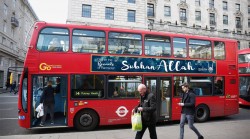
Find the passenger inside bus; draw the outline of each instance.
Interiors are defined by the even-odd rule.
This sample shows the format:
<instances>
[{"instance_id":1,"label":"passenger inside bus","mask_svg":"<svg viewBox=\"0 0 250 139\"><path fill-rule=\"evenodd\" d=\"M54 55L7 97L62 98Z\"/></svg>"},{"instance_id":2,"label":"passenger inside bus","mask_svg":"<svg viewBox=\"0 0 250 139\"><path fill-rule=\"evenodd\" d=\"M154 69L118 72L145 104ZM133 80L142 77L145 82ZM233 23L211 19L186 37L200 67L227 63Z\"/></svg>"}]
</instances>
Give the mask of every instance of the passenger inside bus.
<instances>
[{"instance_id":1,"label":"passenger inside bus","mask_svg":"<svg viewBox=\"0 0 250 139\"><path fill-rule=\"evenodd\" d=\"M139 55L140 54L140 50L138 49L133 49L135 50L131 53L135 55Z\"/></svg>"},{"instance_id":2,"label":"passenger inside bus","mask_svg":"<svg viewBox=\"0 0 250 139\"><path fill-rule=\"evenodd\" d=\"M124 54L130 54L130 52L127 47L124 49L123 55Z\"/></svg>"},{"instance_id":3,"label":"passenger inside bus","mask_svg":"<svg viewBox=\"0 0 250 139\"><path fill-rule=\"evenodd\" d=\"M55 93L60 93L60 78L56 78L56 82Z\"/></svg>"},{"instance_id":4,"label":"passenger inside bus","mask_svg":"<svg viewBox=\"0 0 250 139\"><path fill-rule=\"evenodd\" d=\"M223 89L222 91L223 87L223 84L221 80L217 80L217 82L215 84L214 93L215 95L219 95L223 94Z\"/></svg>"},{"instance_id":5,"label":"passenger inside bus","mask_svg":"<svg viewBox=\"0 0 250 139\"><path fill-rule=\"evenodd\" d=\"M118 48L115 53L118 54L122 54L123 51L122 48Z\"/></svg>"},{"instance_id":6,"label":"passenger inside bus","mask_svg":"<svg viewBox=\"0 0 250 139\"><path fill-rule=\"evenodd\" d=\"M115 90L112 97L114 98L118 98L119 96L118 92L116 91Z\"/></svg>"},{"instance_id":7,"label":"passenger inside bus","mask_svg":"<svg viewBox=\"0 0 250 139\"><path fill-rule=\"evenodd\" d=\"M63 47L62 47L58 38L53 38L48 47L48 51L61 51L59 52L63 51Z\"/></svg>"}]
</instances>

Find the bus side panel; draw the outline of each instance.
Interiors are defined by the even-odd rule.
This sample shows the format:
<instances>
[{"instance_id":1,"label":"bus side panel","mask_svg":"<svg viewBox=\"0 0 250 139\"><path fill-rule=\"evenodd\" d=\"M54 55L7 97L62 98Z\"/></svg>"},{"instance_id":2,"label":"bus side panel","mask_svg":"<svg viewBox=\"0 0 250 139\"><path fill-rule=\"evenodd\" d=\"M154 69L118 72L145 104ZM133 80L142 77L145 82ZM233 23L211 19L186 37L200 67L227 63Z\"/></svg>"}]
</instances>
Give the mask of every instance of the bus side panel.
<instances>
[{"instance_id":1,"label":"bus side panel","mask_svg":"<svg viewBox=\"0 0 250 139\"><path fill-rule=\"evenodd\" d=\"M74 120L75 116L79 111L83 111L86 110L86 109L95 111L100 119L99 120L99 125L108 125L125 124L129 124L131 121L131 115L132 109L138 105L138 99L130 99L126 100L121 99L117 100L74 100L69 102L69 122L68 126L70 126L70 127L74 125Z\"/></svg>"},{"instance_id":2,"label":"bus side panel","mask_svg":"<svg viewBox=\"0 0 250 139\"><path fill-rule=\"evenodd\" d=\"M226 79L226 83L228 86L226 87L225 94L225 115L230 115L239 113L239 108L238 99L239 95L238 90L238 78L234 76L235 77L227 77Z\"/></svg>"},{"instance_id":3,"label":"bus side panel","mask_svg":"<svg viewBox=\"0 0 250 139\"><path fill-rule=\"evenodd\" d=\"M176 104L180 102L181 98L179 97L173 97L172 100L172 113L171 120L180 120L181 112L182 107L181 107L178 105Z\"/></svg>"}]
</instances>

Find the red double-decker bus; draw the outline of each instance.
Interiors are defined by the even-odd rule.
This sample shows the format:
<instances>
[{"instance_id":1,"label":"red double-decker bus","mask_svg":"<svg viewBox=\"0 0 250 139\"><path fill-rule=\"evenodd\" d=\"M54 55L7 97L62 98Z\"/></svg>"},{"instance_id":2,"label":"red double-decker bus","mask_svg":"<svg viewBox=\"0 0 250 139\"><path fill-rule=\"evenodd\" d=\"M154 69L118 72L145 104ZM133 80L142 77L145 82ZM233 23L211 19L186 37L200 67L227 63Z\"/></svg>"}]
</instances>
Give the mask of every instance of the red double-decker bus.
<instances>
[{"instance_id":1,"label":"red double-decker bus","mask_svg":"<svg viewBox=\"0 0 250 139\"><path fill-rule=\"evenodd\" d=\"M240 105L249 106L250 106L250 49L243 49L238 51L239 56L238 59L239 65L238 63L239 71L239 94L240 92L239 103Z\"/></svg>"},{"instance_id":2,"label":"red double-decker bus","mask_svg":"<svg viewBox=\"0 0 250 139\"><path fill-rule=\"evenodd\" d=\"M52 81L55 92L55 120L53 125L46 122L44 127L57 127L62 126L75 127L80 130L92 130L98 126L106 125L129 124L132 110L138 103L139 97L137 90L137 86L141 83L145 83L149 91L156 95L157 103L157 113L158 121L179 120L181 108L177 104L181 99L180 94L182 93L180 85L184 82L189 82L197 96L196 103L196 113L195 117L196 121L201 122L208 120L209 117L226 116L238 113L238 90L237 41L223 38L216 38L192 35L161 32L90 26L66 24L57 24L42 22L37 22L34 27L33 33L24 64L24 68L20 83L18 104L19 118L19 126L26 128L39 128L40 118L37 118L35 109L39 105L42 92L48 81Z\"/></svg>"}]
</instances>

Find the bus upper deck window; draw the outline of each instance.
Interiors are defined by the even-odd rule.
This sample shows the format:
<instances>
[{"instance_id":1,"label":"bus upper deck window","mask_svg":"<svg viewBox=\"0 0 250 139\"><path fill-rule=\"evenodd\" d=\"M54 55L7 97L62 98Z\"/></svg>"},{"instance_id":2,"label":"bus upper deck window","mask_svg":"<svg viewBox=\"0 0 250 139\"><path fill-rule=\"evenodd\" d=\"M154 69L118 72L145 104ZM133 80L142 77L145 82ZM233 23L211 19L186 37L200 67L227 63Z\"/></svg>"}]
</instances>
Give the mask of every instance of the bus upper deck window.
<instances>
[{"instance_id":1,"label":"bus upper deck window","mask_svg":"<svg viewBox=\"0 0 250 139\"><path fill-rule=\"evenodd\" d=\"M146 35L145 38L145 53L146 55L157 56L164 56L168 57L171 56L170 38L165 36L152 36Z\"/></svg>"},{"instance_id":2,"label":"bus upper deck window","mask_svg":"<svg viewBox=\"0 0 250 139\"><path fill-rule=\"evenodd\" d=\"M108 49L109 53L114 54L124 54L137 55L141 55L142 51L142 38L140 34L121 33L114 32L110 32L109 35L109 40Z\"/></svg>"},{"instance_id":3,"label":"bus upper deck window","mask_svg":"<svg viewBox=\"0 0 250 139\"><path fill-rule=\"evenodd\" d=\"M72 46L73 52L86 53L104 53L105 51L105 32L101 31L89 30L82 30L78 29L73 31L73 37Z\"/></svg>"},{"instance_id":4,"label":"bus upper deck window","mask_svg":"<svg viewBox=\"0 0 250 139\"><path fill-rule=\"evenodd\" d=\"M174 57L181 58L185 58L187 55L186 40L185 38L173 38L173 43Z\"/></svg>"},{"instance_id":5,"label":"bus upper deck window","mask_svg":"<svg viewBox=\"0 0 250 139\"><path fill-rule=\"evenodd\" d=\"M37 44L37 50L41 51L56 52L65 52L69 50L69 33L68 29L58 28L44 28L39 34L39 36Z\"/></svg>"},{"instance_id":6,"label":"bus upper deck window","mask_svg":"<svg viewBox=\"0 0 250 139\"><path fill-rule=\"evenodd\" d=\"M225 46L224 42L220 42L216 41L214 43L214 58L217 59L225 59Z\"/></svg>"},{"instance_id":7,"label":"bus upper deck window","mask_svg":"<svg viewBox=\"0 0 250 139\"><path fill-rule=\"evenodd\" d=\"M205 59L211 59L211 49L212 51L211 46L212 46L210 41L204 40L198 40L190 39L189 42L189 54L190 58Z\"/></svg>"}]
</instances>

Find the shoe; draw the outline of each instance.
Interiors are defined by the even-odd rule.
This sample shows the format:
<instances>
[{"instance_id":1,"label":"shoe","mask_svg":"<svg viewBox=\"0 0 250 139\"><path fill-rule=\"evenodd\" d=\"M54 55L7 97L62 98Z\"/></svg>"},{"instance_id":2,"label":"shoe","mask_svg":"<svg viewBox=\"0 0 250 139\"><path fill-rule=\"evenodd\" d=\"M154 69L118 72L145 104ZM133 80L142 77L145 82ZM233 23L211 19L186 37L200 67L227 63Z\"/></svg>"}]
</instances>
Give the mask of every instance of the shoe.
<instances>
[{"instance_id":1,"label":"shoe","mask_svg":"<svg viewBox=\"0 0 250 139\"><path fill-rule=\"evenodd\" d=\"M202 136L198 137L198 139L205 139L203 138L205 137Z\"/></svg>"},{"instance_id":2,"label":"shoe","mask_svg":"<svg viewBox=\"0 0 250 139\"><path fill-rule=\"evenodd\" d=\"M52 125L55 123L52 121L51 124Z\"/></svg>"},{"instance_id":3,"label":"shoe","mask_svg":"<svg viewBox=\"0 0 250 139\"><path fill-rule=\"evenodd\" d=\"M42 123L40 123L40 126L43 127L45 125Z\"/></svg>"}]
</instances>

